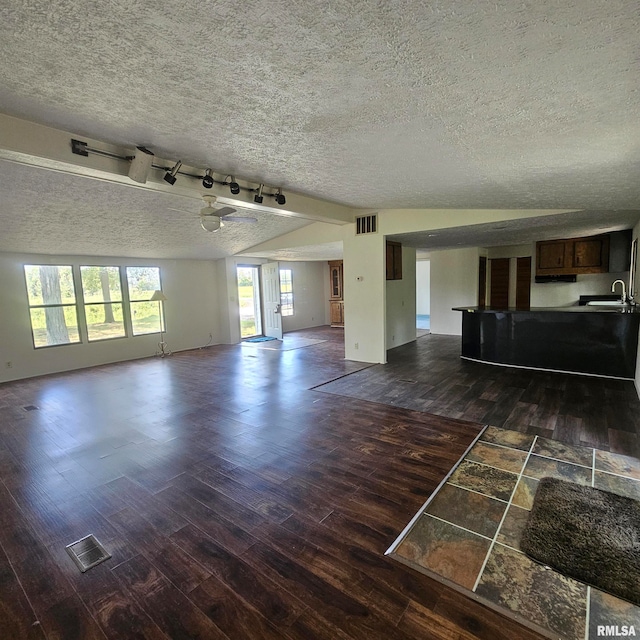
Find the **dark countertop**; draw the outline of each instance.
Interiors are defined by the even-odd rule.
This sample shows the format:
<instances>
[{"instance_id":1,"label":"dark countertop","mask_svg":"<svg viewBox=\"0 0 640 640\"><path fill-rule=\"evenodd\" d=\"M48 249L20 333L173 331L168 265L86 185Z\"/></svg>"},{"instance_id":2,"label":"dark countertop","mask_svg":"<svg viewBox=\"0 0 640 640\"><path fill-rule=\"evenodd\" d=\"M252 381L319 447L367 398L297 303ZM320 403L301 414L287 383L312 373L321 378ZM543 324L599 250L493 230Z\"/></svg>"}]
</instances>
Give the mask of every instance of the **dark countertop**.
<instances>
[{"instance_id":1,"label":"dark countertop","mask_svg":"<svg viewBox=\"0 0 640 640\"><path fill-rule=\"evenodd\" d=\"M630 307L624 310L618 307L594 306L577 306L557 307L533 307L525 309L507 308L480 307L476 306L451 308L451 310L474 313L504 313L513 314L544 313L604 313L609 314L614 313L623 314L640 314L640 306Z\"/></svg>"}]
</instances>

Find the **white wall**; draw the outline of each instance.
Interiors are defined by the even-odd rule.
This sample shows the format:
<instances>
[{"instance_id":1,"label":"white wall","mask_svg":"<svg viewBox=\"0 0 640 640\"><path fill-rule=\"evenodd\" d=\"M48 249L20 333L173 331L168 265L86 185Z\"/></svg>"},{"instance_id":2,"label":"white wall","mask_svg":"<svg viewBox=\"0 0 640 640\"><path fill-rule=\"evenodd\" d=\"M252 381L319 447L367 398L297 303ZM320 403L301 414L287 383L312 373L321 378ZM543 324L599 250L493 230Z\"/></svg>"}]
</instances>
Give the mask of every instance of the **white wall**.
<instances>
[{"instance_id":1,"label":"white wall","mask_svg":"<svg viewBox=\"0 0 640 640\"><path fill-rule=\"evenodd\" d=\"M283 332L324 325L329 311L329 302L328 295L325 295L325 284L328 288L329 276L327 262L290 262L280 261L280 269L292 269L292 278L294 305L294 316L283 316Z\"/></svg>"},{"instance_id":2,"label":"white wall","mask_svg":"<svg viewBox=\"0 0 640 640\"><path fill-rule=\"evenodd\" d=\"M402 280L386 280L386 348L390 349L416 340L416 252L413 248L402 246Z\"/></svg>"},{"instance_id":3,"label":"white wall","mask_svg":"<svg viewBox=\"0 0 640 640\"><path fill-rule=\"evenodd\" d=\"M611 283L617 279L621 279L627 284L630 272L621 273L610 273L577 275L576 283L567 283L555 282L540 284L532 283L531 298L531 306L540 307L552 307L571 306L578 303L580 295L598 295L611 294Z\"/></svg>"},{"instance_id":4,"label":"white wall","mask_svg":"<svg viewBox=\"0 0 640 640\"><path fill-rule=\"evenodd\" d=\"M430 260L418 260L416 264L416 313L419 315L430 315Z\"/></svg>"},{"instance_id":5,"label":"white wall","mask_svg":"<svg viewBox=\"0 0 640 640\"><path fill-rule=\"evenodd\" d=\"M19 254L0 253L0 382L154 355L159 337L155 334L96 342L65 345L37 349L33 346L23 265L28 264L153 266L160 267L163 290L167 298L164 307L167 328L165 339L170 349L176 351L199 347L208 343L217 344L220 340L220 325L217 300L218 293L215 264L209 261L181 260L160 260ZM8 361L12 362L12 368L5 367Z\"/></svg>"},{"instance_id":6,"label":"white wall","mask_svg":"<svg viewBox=\"0 0 640 640\"><path fill-rule=\"evenodd\" d=\"M329 275L327 262L291 262L279 261L279 267L292 269L294 296L294 316L283 318L283 332L328 324L329 308L329 294L328 289ZM237 279L237 265L260 265L269 261L263 258L239 257L229 257L216 262L221 324L220 329L220 342L226 344L236 344L241 341L240 322Z\"/></svg>"},{"instance_id":7,"label":"white wall","mask_svg":"<svg viewBox=\"0 0 640 640\"><path fill-rule=\"evenodd\" d=\"M430 331L433 334L461 335L462 325L462 313L458 311L451 311L452 307L471 306L477 306L478 290L478 274L479 252L478 248L435 251L431 252L431 308Z\"/></svg>"},{"instance_id":8,"label":"white wall","mask_svg":"<svg viewBox=\"0 0 640 640\"><path fill-rule=\"evenodd\" d=\"M345 359L375 363L386 363L386 335L385 331L386 315L386 262L385 237L379 233L355 237L355 224L343 226L344 270L345 347Z\"/></svg>"}]
</instances>

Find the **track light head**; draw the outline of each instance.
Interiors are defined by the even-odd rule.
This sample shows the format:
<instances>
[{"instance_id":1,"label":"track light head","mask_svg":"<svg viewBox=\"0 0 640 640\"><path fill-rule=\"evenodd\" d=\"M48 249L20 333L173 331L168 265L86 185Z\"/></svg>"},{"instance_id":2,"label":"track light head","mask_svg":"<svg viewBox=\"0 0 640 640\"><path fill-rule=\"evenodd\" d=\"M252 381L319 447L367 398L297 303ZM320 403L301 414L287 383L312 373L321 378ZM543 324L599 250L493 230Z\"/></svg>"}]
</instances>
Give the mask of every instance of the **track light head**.
<instances>
[{"instance_id":1,"label":"track light head","mask_svg":"<svg viewBox=\"0 0 640 640\"><path fill-rule=\"evenodd\" d=\"M254 197L254 202L260 204L263 202L263 197L262 193L264 185L260 183L257 194Z\"/></svg>"},{"instance_id":2,"label":"track light head","mask_svg":"<svg viewBox=\"0 0 640 640\"><path fill-rule=\"evenodd\" d=\"M240 186L235 180L234 176L230 175L226 177L231 179L231 181L227 184L229 185L231 194L236 195L240 193Z\"/></svg>"},{"instance_id":3,"label":"track light head","mask_svg":"<svg viewBox=\"0 0 640 640\"><path fill-rule=\"evenodd\" d=\"M128 174L129 178L136 182L144 184L147 179L149 171L151 168L154 155L153 153L144 147L140 146L136 148L135 154L131 160L131 163Z\"/></svg>"},{"instance_id":4,"label":"track light head","mask_svg":"<svg viewBox=\"0 0 640 640\"><path fill-rule=\"evenodd\" d=\"M207 189L211 189L212 188L214 184L214 180L212 176L213 170L211 169L207 169L205 175L202 179L202 183L203 187Z\"/></svg>"},{"instance_id":5,"label":"track light head","mask_svg":"<svg viewBox=\"0 0 640 640\"><path fill-rule=\"evenodd\" d=\"M275 199L278 205L283 205L286 203L286 199L281 189L278 189L275 195Z\"/></svg>"},{"instance_id":6,"label":"track light head","mask_svg":"<svg viewBox=\"0 0 640 640\"><path fill-rule=\"evenodd\" d=\"M182 165L182 161L177 161L173 168L165 174L164 179L168 183L173 186L177 180L176 175Z\"/></svg>"}]
</instances>

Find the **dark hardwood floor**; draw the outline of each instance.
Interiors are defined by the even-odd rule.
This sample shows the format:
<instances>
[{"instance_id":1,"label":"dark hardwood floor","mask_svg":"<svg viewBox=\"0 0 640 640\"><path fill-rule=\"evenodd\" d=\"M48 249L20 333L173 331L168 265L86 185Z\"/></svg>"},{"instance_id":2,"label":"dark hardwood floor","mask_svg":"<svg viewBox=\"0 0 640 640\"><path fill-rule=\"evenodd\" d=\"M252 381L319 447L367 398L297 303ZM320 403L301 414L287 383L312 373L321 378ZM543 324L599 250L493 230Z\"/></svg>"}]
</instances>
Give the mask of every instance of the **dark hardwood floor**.
<instances>
[{"instance_id":1,"label":"dark hardwood floor","mask_svg":"<svg viewBox=\"0 0 640 640\"><path fill-rule=\"evenodd\" d=\"M459 405L468 421L381 403L309 389L363 368L344 359L341 330L323 328L299 334L328 340L320 345L284 352L223 346L0 385L0 635L4 638L90 639L97 638L282 638L287 639L339 638L531 639L540 637L447 587L382 555L481 429L489 405L497 417L506 398L520 403L526 390L510 379L507 392L487 382L479 399L470 372L451 378L431 404L442 411ZM89 533L94 533L114 557L82 574L69 559L64 546ZM397 363L395 353L389 368L404 379L420 358ZM546 416L561 404L558 394L535 402ZM378 370L374 367L341 379L346 384L350 378Z\"/></svg>"},{"instance_id":2,"label":"dark hardwood floor","mask_svg":"<svg viewBox=\"0 0 640 640\"><path fill-rule=\"evenodd\" d=\"M483 364L460 359L460 337L429 335L388 352L388 364L371 367L330 383L319 386L316 390L449 417L484 423L554 439L568 443L599 448L640 458L640 403L633 382L627 381L520 369Z\"/></svg>"}]
</instances>

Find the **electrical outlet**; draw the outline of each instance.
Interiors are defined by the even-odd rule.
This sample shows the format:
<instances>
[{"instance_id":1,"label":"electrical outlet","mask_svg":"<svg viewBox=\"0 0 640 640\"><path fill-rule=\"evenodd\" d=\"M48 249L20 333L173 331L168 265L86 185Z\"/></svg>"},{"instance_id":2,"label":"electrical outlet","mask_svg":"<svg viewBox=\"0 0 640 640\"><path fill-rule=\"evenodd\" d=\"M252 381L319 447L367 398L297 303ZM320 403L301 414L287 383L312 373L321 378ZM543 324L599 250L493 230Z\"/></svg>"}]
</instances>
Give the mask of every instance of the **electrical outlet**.
<instances>
[{"instance_id":1,"label":"electrical outlet","mask_svg":"<svg viewBox=\"0 0 640 640\"><path fill-rule=\"evenodd\" d=\"M354 349L357 350L359 349L359 343L356 342L354 345Z\"/></svg>"},{"instance_id":2,"label":"electrical outlet","mask_svg":"<svg viewBox=\"0 0 640 640\"><path fill-rule=\"evenodd\" d=\"M12 365L12 361L7 361L6 364L6 368L12 368L13 364Z\"/></svg>"}]
</instances>

